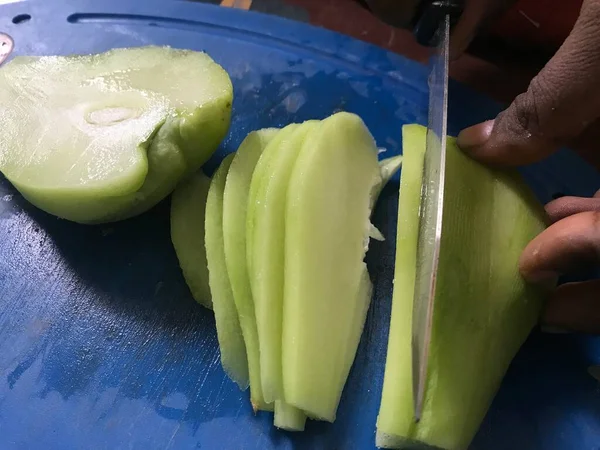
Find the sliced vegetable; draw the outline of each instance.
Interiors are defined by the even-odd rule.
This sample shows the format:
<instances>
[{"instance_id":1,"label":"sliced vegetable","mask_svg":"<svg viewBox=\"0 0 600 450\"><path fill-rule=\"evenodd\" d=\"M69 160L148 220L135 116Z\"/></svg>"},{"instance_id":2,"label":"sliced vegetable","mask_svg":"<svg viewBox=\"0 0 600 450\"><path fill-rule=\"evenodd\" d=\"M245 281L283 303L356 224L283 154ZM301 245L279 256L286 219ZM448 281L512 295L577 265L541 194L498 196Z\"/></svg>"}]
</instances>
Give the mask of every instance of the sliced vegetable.
<instances>
[{"instance_id":1,"label":"sliced vegetable","mask_svg":"<svg viewBox=\"0 0 600 450\"><path fill-rule=\"evenodd\" d=\"M226 266L229 277L247 352L250 383L251 401L254 410L272 410L274 406L266 403L263 398L260 373L259 346L254 304L247 265L246 252L246 219L250 186L253 172L261 154L269 142L275 137L279 130L275 129L266 129L250 133L244 140L237 151L229 169L225 186L223 201L223 230Z\"/></svg>"},{"instance_id":2,"label":"sliced vegetable","mask_svg":"<svg viewBox=\"0 0 600 450\"><path fill-rule=\"evenodd\" d=\"M102 54L79 56L17 57L0 69L0 116L4 137L0 142L0 171L33 205L60 217L82 223L97 223L119 220L144 212L169 194L181 179L195 172L214 152L228 129L232 103L232 85L227 73L205 53L161 47L141 47L112 50Z\"/></svg>"},{"instance_id":3,"label":"sliced vegetable","mask_svg":"<svg viewBox=\"0 0 600 450\"><path fill-rule=\"evenodd\" d=\"M303 430L306 417L303 412L285 403L283 394L281 357L282 353L282 325L284 282L284 255L286 203L289 178L301 148L308 134L317 127L318 121L309 121L301 125L293 124L287 126L272 140L263 153L257 165L252 179L247 224L247 240L254 243L249 247L248 258L254 300L260 348L261 379L265 401L270 402L275 401L275 426L289 430Z\"/></svg>"},{"instance_id":4,"label":"sliced vegetable","mask_svg":"<svg viewBox=\"0 0 600 450\"><path fill-rule=\"evenodd\" d=\"M357 311L365 309L358 293L365 267L364 260L370 227L369 217L372 193L382 181L377 158L377 148L371 135L359 117L348 113L338 113L322 121L305 141L292 172L288 187L285 224L285 267L282 357L284 396L287 403L305 411L308 416L329 421L334 421L341 393L356 351L357 339L350 339L354 324L362 322L356 319Z\"/></svg>"},{"instance_id":5,"label":"sliced vegetable","mask_svg":"<svg viewBox=\"0 0 600 450\"><path fill-rule=\"evenodd\" d=\"M537 320L541 304L540 292L523 281L518 272L518 261L521 251L531 239L545 228L543 210L516 174L489 169L466 157L457 147L454 138L448 138L447 165L442 239L424 408L420 422L415 423L412 400L411 327L420 198L426 131L422 126L412 125L403 127L404 159L401 179L393 305L382 401L377 424L377 446L389 448L424 448L435 447L451 450L467 448L479 426L511 361Z\"/></svg>"},{"instance_id":6,"label":"sliced vegetable","mask_svg":"<svg viewBox=\"0 0 600 450\"><path fill-rule=\"evenodd\" d=\"M212 303L209 282L208 266L205 245L205 213L208 193L211 182L209 178L200 171L181 183L172 194L170 219L171 227L171 238L186 282L195 300L207 308L212 309Z\"/></svg>"},{"instance_id":7,"label":"sliced vegetable","mask_svg":"<svg viewBox=\"0 0 600 450\"><path fill-rule=\"evenodd\" d=\"M285 431L302 431L304 430L307 418L303 411L277 399L274 404L274 426Z\"/></svg>"},{"instance_id":8,"label":"sliced vegetable","mask_svg":"<svg viewBox=\"0 0 600 450\"><path fill-rule=\"evenodd\" d=\"M207 263L209 272L209 283L211 292L222 365L225 371L231 379L239 385L242 390L246 389L249 384L248 369L248 362L245 345L226 265L223 234L223 196L225 188L226 179L234 154L230 154L222 162L211 181L206 203L205 226L205 243Z\"/></svg>"},{"instance_id":9,"label":"sliced vegetable","mask_svg":"<svg viewBox=\"0 0 600 450\"><path fill-rule=\"evenodd\" d=\"M308 133L316 126L316 122L310 122L302 125L292 124L284 128L266 148L257 165L252 179L247 224L248 242L252 242L257 251L248 252L249 263L260 346L261 370L261 378L265 400L269 402L283 398L281 363L281 333L283 308L285 211L288 181L300 149Z\"/></svg>"},{"instance_id":10,"label":"sliced vegetable","mask_svg":"<svg viewBox=\"0 0 600 450\"><path fill-rule=\"evenodd\" d=\"M402 164L403 156L401 155L391 157L387 158L380 161L380 168L382 176L382 187L395 175L400 168Z\"/></svg>"}]
</instances>

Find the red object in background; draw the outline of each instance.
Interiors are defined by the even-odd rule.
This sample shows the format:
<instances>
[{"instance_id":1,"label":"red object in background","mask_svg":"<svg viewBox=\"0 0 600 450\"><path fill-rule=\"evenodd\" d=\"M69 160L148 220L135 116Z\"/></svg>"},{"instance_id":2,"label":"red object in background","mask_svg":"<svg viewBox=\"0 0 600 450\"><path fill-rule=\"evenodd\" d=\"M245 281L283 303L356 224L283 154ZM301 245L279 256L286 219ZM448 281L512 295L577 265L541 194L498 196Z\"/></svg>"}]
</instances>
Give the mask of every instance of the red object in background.
<instances>
[{"instance_id":1,"label":"red object in background","mask_svg":"<svg viewBox=\"0 0 600 450\"><path fill-rule=\"evenodd\" d=\"M491 34L513 45L524 46L530 48L541 48L547 50L553 50L558 48L569 34L578 16L583 0L520 0L494 23Z\"/></svg>"}]
</instances>

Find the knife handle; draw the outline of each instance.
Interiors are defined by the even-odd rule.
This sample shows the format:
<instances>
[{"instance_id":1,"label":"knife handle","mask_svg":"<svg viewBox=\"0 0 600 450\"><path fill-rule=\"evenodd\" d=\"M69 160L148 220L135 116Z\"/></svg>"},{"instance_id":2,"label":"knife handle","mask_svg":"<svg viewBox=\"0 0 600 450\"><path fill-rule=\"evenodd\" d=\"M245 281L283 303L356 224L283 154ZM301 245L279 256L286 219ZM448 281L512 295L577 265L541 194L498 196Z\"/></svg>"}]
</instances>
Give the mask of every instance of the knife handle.
<instances>
[{"instance_id":1,"label":"knife handle","mask_svg":"<svg viewBox=\"0 0 600 450\"><path fill-rule=\"evenodd\" d=\"M418 43L425 46L436 46L438 43L438 37L436 33L439 28L440 24L446 15L450 15L450 22L451 26L457 22L463 10L463 0L424 0L419 6L414 22L413 33Z\"/></svg>"}]
</instances>

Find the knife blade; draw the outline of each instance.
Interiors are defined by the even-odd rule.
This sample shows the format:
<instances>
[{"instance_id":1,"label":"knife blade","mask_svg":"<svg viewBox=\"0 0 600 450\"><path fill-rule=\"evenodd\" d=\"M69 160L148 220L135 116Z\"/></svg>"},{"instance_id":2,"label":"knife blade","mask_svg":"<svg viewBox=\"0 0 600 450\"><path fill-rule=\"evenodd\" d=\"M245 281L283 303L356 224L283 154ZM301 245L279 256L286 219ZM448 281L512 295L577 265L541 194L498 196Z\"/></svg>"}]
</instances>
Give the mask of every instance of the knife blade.
<instances>
[{"instance_id":1,"label":"knife blade","mask_svg":"<svg viewBox=\"0 0 600 450\"><path fill-rule=\"evenodd\" d=\"M419 217L419 229L417 249L417 262L414 293L412 323L412 360L414 415L416 422L420 420L422 411L427 377L429 350L430 346L441 238L444 200L444 188L446 157L447 114L448 98L449 41L451 20L450 14L444 14L441 19L437 31L437 48L430 61L428 121Z\"/></svg>"}]
</instances>

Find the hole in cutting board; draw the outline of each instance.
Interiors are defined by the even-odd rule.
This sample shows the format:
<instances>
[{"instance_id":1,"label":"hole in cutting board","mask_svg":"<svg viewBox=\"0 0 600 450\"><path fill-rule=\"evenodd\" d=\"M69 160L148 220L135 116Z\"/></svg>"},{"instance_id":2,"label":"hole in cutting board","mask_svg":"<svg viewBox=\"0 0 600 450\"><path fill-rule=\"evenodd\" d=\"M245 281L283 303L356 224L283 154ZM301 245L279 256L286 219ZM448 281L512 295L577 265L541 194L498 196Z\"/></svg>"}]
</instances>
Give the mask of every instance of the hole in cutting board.
<instances>
[{"instance_id":1,"label":"hole in cutting board","mask_svg":"<svg viewBox=\"0 0 600 450\"><path fill-rule=\"evenodd\" d=\"M31 19L31 15L27 14L20 14L14 17L13 16L12 22L15 24L20 24L28 21Z\"/></svg>"}]
</instances>

